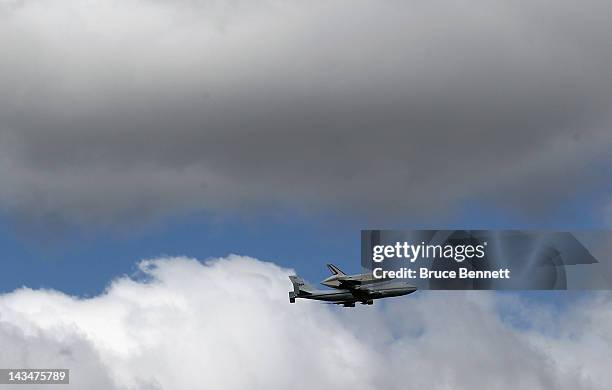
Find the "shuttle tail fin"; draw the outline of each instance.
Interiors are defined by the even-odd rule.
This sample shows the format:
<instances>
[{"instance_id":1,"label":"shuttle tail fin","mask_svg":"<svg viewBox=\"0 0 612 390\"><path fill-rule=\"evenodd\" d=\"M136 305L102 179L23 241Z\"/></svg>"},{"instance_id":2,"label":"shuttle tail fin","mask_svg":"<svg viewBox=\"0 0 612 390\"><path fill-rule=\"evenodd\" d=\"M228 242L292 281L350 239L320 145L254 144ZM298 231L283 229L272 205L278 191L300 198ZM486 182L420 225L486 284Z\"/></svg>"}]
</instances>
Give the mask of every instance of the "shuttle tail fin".
<instances>
[{"instance_id":1,"label":"shuttle tail fin","mask_svg":"<svg viewBox=\"0 0 612 390\"><path fill-rule=\"evenodd\" d=\"M340 276L347 275L336 266L332 264L327 264L327 266L332 274L333 275L340 275Z\"/></svg>"}]
</instances>

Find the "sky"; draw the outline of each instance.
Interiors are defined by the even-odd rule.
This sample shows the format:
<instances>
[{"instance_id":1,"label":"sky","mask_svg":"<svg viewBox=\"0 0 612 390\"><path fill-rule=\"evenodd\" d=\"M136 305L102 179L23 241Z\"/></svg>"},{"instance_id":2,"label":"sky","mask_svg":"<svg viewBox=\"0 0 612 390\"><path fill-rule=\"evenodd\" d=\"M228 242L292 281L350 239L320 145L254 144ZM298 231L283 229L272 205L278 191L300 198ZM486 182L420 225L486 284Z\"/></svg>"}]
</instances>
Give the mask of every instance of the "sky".
<instances>
[{"instance_id":1,"label":"sky","mask_svg":"<svg viewBox=\"0 0 612 390\"><path fill-rule=\"evenodd\" d=\"M612 6L606 1L449 1L341 0L301 2L291 0L221 1L199 0L0 0L0 342L0 365L70 364L82 388L153 389L192 388L198 379L214 388L284 388L299 381L298 389L333 383L337 370L357 372L343 387L372 388L408 370L415 384L437 388L505 388L521 373L521 388L605 389L612 379L601 364L612 349L612 342L603 330L611 323L610 298L606 293L578 294L491 293L457 294L430 292L352 312L308 304L287 306L288 274L296 272L314 284L326 276L325 264L331 262L348 272L359 272L360 229L385 228L549 229L558 230L607 229L612 225L612 32ZM191 363L182 368L150 356L174 356ZM240 364L246 372L220 385L232 366ZM251 354L265 349L257 335L271 343L269 360ZM302 371L279 361L288 354L301 360ZM446 351L458 365L439 370ZM202 379L181 371L209 367ZM99 325L107 312L114 325L107 329ZM242 312L249 314L255 329L245 328Z\"/></svg>"}]
</instances>

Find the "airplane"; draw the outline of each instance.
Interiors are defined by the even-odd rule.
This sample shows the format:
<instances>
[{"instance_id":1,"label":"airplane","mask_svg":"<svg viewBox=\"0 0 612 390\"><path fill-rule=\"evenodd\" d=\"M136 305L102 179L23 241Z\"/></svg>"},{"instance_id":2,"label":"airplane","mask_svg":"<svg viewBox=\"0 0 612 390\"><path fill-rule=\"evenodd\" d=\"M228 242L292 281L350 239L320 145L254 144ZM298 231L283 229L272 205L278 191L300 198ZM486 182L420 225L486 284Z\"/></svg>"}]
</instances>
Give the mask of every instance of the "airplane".
<instances>
[{"instance_id":1,"label":"airplane","mask_svg":"<svg viewBox=\"0 0 612 390\"><path fill-rule=\"evenodd\" d=\"M327 303L341 305L345 307L354 307L356 302L366 305L372 305L374 299L407 295L417 291L416 287L405 282L398 281L394 279L376 279L370 274L347 275L336 266L332 264L326 264L332 275L322 281L321 284L334 289L328 289L318 290L304 282L304 280L297 276L288 276L293 285L294 290L289 292L289 299L290 303L295 303L296 298L309 299L323 301Z\"/></svg>"}]
</instances>

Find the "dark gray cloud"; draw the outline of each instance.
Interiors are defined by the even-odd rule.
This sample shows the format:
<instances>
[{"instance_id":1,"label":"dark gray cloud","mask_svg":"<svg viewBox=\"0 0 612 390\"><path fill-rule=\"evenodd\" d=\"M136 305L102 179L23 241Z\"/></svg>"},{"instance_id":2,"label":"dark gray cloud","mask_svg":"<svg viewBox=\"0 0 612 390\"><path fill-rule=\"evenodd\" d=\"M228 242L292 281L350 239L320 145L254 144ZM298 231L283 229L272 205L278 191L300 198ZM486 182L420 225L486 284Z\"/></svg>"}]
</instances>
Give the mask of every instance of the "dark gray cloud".
<instances>
[{"instance_id":1,"label":"dark gray cloud","mask_svg":"<svg viewBox=\"0 0 612 390\"><path fill-rule=\"evenodd\" d=\"M362 213L450 212L467 199L499 202L517 210L532 211L561 203L579 191L600 191L605 178L594 167L611 162L612 51L609 2L459 2L335 1L318 4L287 1L234 2L110 1L47 3L27 0L0 3L0 46L4 52L0 65L0 208L33 216L58 215L69 220L104 223L193 210L248 210L279 207L302 210L357 209Z\"/></svg>"}]
</instances>

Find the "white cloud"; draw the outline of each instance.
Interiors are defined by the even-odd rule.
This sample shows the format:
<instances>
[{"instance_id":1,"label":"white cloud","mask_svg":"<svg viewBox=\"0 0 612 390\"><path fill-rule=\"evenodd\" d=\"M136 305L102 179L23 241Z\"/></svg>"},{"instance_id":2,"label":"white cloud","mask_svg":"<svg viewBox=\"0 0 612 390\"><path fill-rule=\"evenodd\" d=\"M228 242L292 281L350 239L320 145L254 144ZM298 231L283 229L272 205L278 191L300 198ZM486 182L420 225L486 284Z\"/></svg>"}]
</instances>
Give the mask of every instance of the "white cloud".
<instances>
[{"instance_id":1,"label":"white cloud","mask_svg":"<svg viewBox=\"0 0 612 390\"><path fill-rule=\"evenodd\" d=\"M346 309L305 301L290 305L287 298L289 270L246 257L232 256L203 263L187 258L157 259L141 263L142 277L136 280L125 277L115 280L103 295L87 299L77 299L55 291L22 289L0 296L0 367L67 367L71 369L72 388L86 389L289 389L336 388L340 389L409 388L448 389L488 388L559 389L609 388L612 377L606 365L611 351L612 339L606 332L612 325L611 296L599 295L581 299L566 311L559 312L541 305L530 304L516 296L481 293L421 293L369 307ZM511 319L502 322L502 314Z\"/></svg>"}]
</instances>

